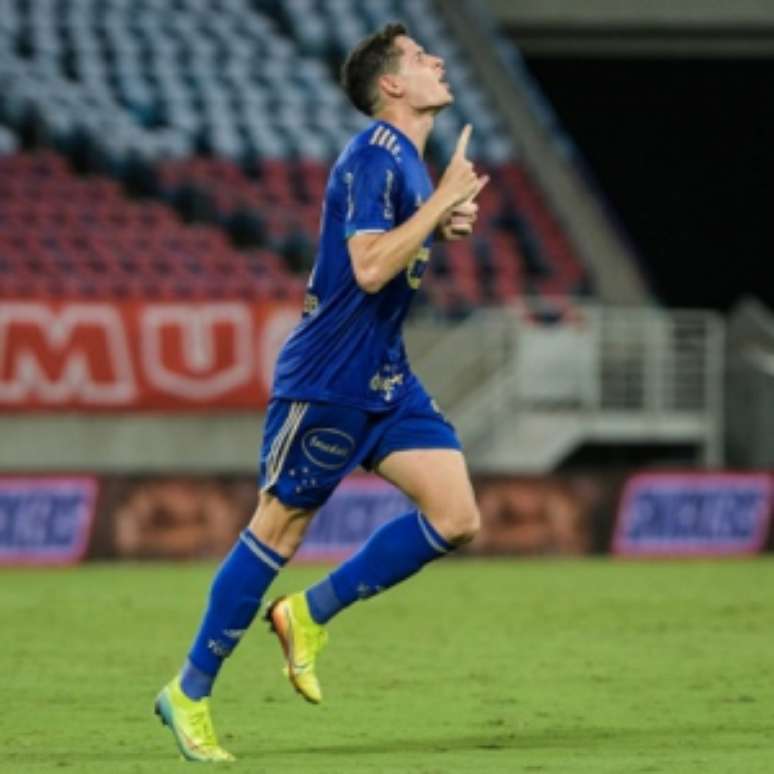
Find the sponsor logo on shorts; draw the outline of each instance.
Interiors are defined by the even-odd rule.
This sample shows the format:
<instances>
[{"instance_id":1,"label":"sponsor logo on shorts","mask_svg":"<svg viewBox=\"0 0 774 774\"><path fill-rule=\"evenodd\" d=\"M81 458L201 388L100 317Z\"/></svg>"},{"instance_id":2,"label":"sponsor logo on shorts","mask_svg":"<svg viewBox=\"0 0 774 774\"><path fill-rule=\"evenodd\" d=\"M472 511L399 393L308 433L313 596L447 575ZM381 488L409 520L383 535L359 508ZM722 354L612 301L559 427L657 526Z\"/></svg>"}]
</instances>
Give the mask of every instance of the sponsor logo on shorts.
<instances>
[{"instance_id":1,"label":"sponsor logo on shorts","mask_svg":"<svg viewBox=\"0 0 774 774\"><path fill-rule=\"evenodd\" d=\"M303 436L302 443L303 452L308 459L320 467L328 469L335 469L345 466L355 449L355 441L350 435L334 428L315 428L310 430Z\"/></svg>"}]
</instances>

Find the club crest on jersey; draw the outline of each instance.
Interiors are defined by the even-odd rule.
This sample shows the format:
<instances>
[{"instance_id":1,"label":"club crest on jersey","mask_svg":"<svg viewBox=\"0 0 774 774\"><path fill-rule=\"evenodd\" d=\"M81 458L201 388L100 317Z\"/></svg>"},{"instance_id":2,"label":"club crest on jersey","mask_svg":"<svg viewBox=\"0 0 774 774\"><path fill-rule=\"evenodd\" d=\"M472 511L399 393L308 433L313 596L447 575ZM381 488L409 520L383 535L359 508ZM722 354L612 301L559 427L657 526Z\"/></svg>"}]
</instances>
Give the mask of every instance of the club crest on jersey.
<instances>
[{"instance_id":1,"label":"club crest on jersey","mask_svg":"<svg viewBox=\"0 0 774 774\"><path fill-rule=\"evenodd\" d=\"M406 277L408 285L416 291L421 286L422 278L427 268L430 256L430 252L428 248L421 248L414 257L406 269Z\"/></svg>"},{"instance_id":2,"label":"club crest on jersey","mask_svg":"<svg viewBox=\"0 0 774 774\"><path fill-rule=\"evenodd\" d=\"M305 433L302 439L302 449L305 456L316 465L326 469L336 469L342 467L347 463L355 448L355 441L351 436L344 432L334 428L313 428Z\"/></svg>"}]
</instances>

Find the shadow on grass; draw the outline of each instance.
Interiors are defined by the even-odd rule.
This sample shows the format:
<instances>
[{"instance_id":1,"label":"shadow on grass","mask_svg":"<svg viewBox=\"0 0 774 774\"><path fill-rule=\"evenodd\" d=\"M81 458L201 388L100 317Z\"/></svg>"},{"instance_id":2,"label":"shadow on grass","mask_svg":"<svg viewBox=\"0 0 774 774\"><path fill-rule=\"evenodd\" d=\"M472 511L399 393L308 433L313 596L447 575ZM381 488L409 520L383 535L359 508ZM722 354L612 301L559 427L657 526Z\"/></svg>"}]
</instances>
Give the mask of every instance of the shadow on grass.
<instances>
[{"instance_id":1,"label":"shadow on grass","mask_svg":"<svg viewBox=\"0 0 774 774\"><path fill-rule=\"evenodd\" d=\"M721 745L719 737L731 734L770 734L771 728L763 725L738 728L708 725L699 727L674 726L659 728L628 729L580 727L576 728L528 730L488 734L484 733L444 737L408 738L398 735L391 739L364 739L348 741L338 741L332 744L288 747L272 747L268 744L256 747L255 752L264 755L347 755L358 754L435 753L477 751L530 750L591 750L598 748L640 747L644 749L654 749L672 740L684 740L687 736L700 741L703 747L711 747L713 738ZM245 755L254 752L246 750Z\"/></svg>"},{"instance_id":2,"label":"shadow on grass","mask_svg":"<svg viewBox=\"0 0 774 774\"><path fill-rule=\"evenodd\" d=\"M331 744L315 744L307 746L273 746L268 739L245 745L245 740L225 740L225 746L233 751L241 762L258 761L273 757L378 755L435 754L467 752L496 753L500 751L587 751L622 748L648 750L673 749L671 742L680 746L687 737L693 740L693 750L729 747L728 735L759 736L770 739L771 726L759 724L740 727L716 726L674 726L657 728L627 729L587 727L528 730L521 731L413 738L397 735L393 738L339 740ZM136 750L102 748L98 750L46 751L42 750L12 751L6 756L6 762L22 765L46 763L60 767L100 761L106 763L158 763L160 758L167 760L176 755L171 739L165 752L155 749ZM760 739L753 739L743 746L736 739L732 749L760 749Z\"/></svg>"}]
</instances>

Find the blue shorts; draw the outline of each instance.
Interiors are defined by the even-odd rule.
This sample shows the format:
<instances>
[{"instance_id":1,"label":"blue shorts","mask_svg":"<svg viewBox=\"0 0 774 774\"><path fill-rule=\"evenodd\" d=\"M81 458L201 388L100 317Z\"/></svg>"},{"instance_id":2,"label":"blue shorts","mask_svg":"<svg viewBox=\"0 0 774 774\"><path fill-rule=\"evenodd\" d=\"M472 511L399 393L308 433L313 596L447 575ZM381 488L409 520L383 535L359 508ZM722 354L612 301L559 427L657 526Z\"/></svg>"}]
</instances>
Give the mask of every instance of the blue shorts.
<instances>
[{"instance_id":1,"label":"blue shorts","mask_svg":"<svg viewBox=\"0 0 774 774\"><path fill-rule=\"evenodd\" d=\"M274 399L270 402L266 417L260 464L260 484L262 489L271 493L288 506L315 509L323 505L343 478L359 466L372 470L393 451L439 448L448 449L462 449L453 427L445 418L421 385L417 383L393 411L371 412L348 406Z\"/></svg>"}]
</instances>

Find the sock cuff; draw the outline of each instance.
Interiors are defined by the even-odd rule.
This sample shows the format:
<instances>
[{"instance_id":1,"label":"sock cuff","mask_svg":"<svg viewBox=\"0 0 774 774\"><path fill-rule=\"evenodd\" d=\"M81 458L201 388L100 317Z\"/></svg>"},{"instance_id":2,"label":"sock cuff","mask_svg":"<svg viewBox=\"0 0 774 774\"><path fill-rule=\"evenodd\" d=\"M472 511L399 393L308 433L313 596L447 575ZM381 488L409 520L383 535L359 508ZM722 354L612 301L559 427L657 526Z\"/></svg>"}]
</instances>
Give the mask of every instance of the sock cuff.
<instances>
[{"instance_id":1,"label":"sock cuff","mask_svg":"<svg viewBox=\"0 0 774 774\"><path fill-rule=\"evenodd\" d=\"M240 535L240 542L247 546L257 558L277 573L285 564L288 560L263 543L248 529L244 529Z\"/></svg>"},{"instance_id":2,"label":"sock cuff","mask_svg":"<svg viewBox=\"0 0 774 774\"><path fill-rule=\"evenodd\" d=\"M419 525L423 535L430 547L439 554L446 554L453 550L454 546L445 540L435 529L430 522L420 511L416 512Z\"/></svg>"},{"instance_id":3,"label":"sock cuff","mask_svg":"<svg viewBox=\"0 0 774 774\"><path fill-rule=\"evenodd\" d=\"M313 620L319 624L324 624L337 612L343 607L330 576L329 576L311 587L305 592L310 614Z\"/></svg>"},{"instance_id":4,"label":"sock cuff","mask_svg":"<svg viewBox=\"0 0 774 774\"><path fill-rule=\"evenodd\" d=\"M189 699L196 700L203 698L211 694L215 676L201 669L194 664L190 654L182 669L179 677L181 690Z\"/></svg>"}]
</instances>

